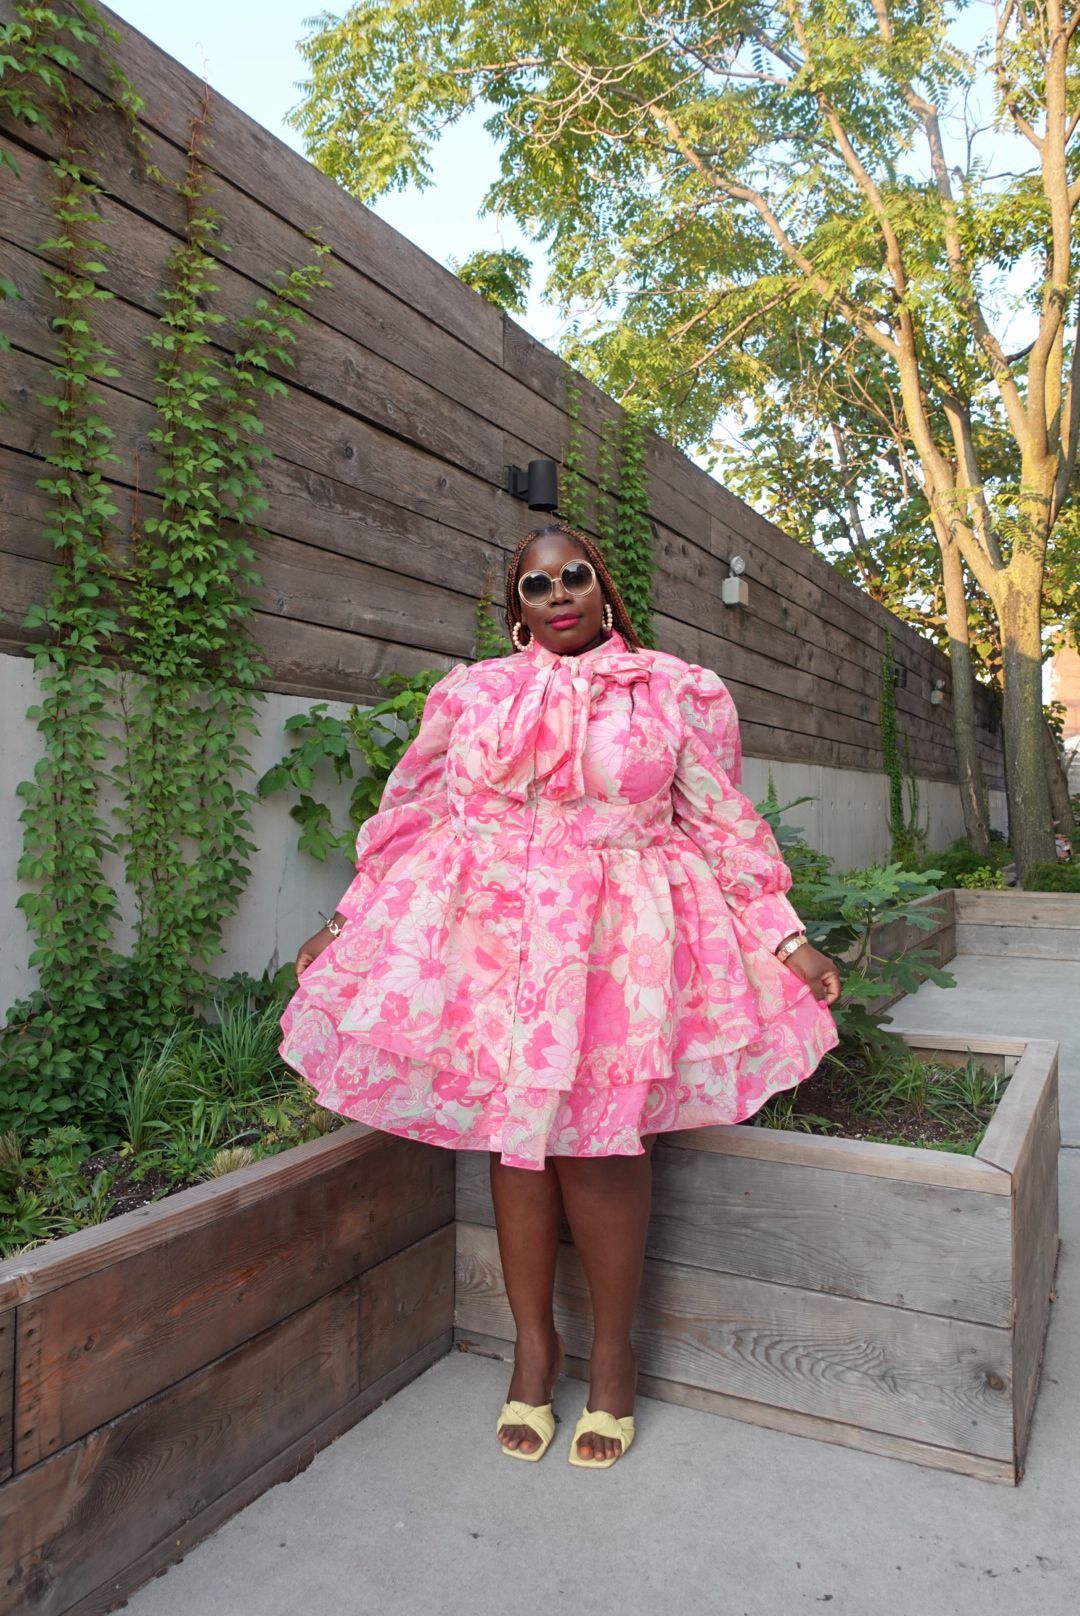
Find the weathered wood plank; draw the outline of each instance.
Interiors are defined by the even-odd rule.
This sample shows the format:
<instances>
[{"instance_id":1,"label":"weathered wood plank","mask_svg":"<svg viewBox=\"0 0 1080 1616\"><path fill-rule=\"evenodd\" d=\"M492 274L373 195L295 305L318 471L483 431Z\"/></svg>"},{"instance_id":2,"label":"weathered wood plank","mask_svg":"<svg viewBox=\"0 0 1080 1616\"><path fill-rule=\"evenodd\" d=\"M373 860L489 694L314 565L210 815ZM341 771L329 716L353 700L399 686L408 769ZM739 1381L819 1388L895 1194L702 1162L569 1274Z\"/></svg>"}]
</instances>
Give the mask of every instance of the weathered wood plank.
<instances>
[{"instance_id":1,"label":"weathered wood plank","mask_svg":"<svg viewBox=\"0 0 1080 1616\"><path fill-rule=\"evenodd\" d=\"M6 1483L0 1493L0 1612L58 1616L171 1534L179 1523L195 1517L358 1397L358 1283L355 1279Z\"/></svg>"},{"instance_id":2,"label":"weathered wood plank","mask_svg":"<svg viewBox=\"0 0 1080 1616\"><path fill-rule=\"evenodd\" d=\"M963 953L984 955L997 958L1034 958L1080 961L1080 928L1073 926L1057 928L1045 925L1027 927L1022 923L995 922L990 924L957 922L958 949Z\"/></svg>"},{"instance_id":3,"label":"weathered wood plank","mask_svg":"<svg viewBox=\"0 0 1080 1616\"><path fill-rule=\"evenodd\" d=\"M248 597L257 611L267 615L384 639L406 648L453 656L472 644L476 633L476 599L456 590L373 566L357 558L325 551L269 534L253 541L260 582L248 585ZM25 491L29 517L13 516L5 533L5 554L55 566L57 552L45 535L47 499L40 491ZM24 469L33 464L28 457L0 450L0 479L13 459ZM117 561L127 560L131 550L129 536L121 533L113 545ZM142 504L145 517L157 515L158 501L144 496ZM18 497L15 477L0 500L0 507ZM18 589L8 599L9 611Z\"/></svg>"},{"instance_id":4,"label":"weathered wood plank","mask_svg":"<svg viewBox=\"0 0 1080 1616\"><path fill-rule=\"evenodd\" d=\"M432 1340L446 1337L453 1324L455 1261L455 1236L452 1222L447 1222L427 1236L367 1271L360 1280L360 1384L362 1389L386 1379L400 1363L409 1361Z\"/></svg>"},{"instance_id":5,"label":"weathered wood plank","mask_svg":"<svg viewBox=\"0 0 1080 1616\"><path fill-rule=\"evenodd\" d=\"M428 452L495 483L502 469L502 428L469 410L469 433L458 430L462 407L319 317L322 307L331 303L332 291L324 288L316 297L289 365L273 360L269 367L295 388L406 439ZM111 349L125 389L151 397L156 357L147 340L156 325L158 290L168 284L167 261L178 240L164 227L137 215L107 195L99 199L97 233L106 246L101 283L116 296L95 311L95 331ZM26 253L37 254L37 244L53 233L49 200L51 176L43 159L19 152L20 183L5 222L5 235ZM233 351L239 340L238 320L251 313L261 289L232 267L231 260L218 262L213 271L215 311L226 318L215 334L215 347ZM40 316L34 320L34 310L45 304L40 288L12 329L12 340L38 340L32 351L47 355L56 341ZM297 253L309 259L310 247L297 235ZM264 259L266 278L273 260Z\"/></svg>"},{"instance_id":6,"label":"weathered wood plank","mask_svg":"<svg viewBox=\"0 0 1080 1616\"><path fill-rule=\"evenodd\" d=\"M1011 1231L1009 1198L868 1175L823 1173L817 1167L696 1151L665 1149L659 1144L653 1155L653 1197L646 1251L650 1258L908 1309L1008 1327L1012 1316ZM495 1227L486 1165L462 1155L457 1168L456 1215L460 1221ZM955 1255L962 1242L966 1261L958 1272Z\"/></svg>"},{"instance_id":7,"label":"weathered wood plank","mask_svg":"<svg viewBox=\"0 0 1080 1616\"><path fill-rule=\"evenodd\" d=\"M378 1157L390 1137L360 1123L350 1123L330 1134L254 1163L222 1179L201 1184L125 1214L123 1219L94 1225L0 1263L0 1308L22 1303L78 1281L116 1263L160 1246L164 1239L181 1238L215 1224L217 1220L277 1196L322 1172L337 1172L352 1158ZM401 1140L396 1143L412 1150L432 1150L434 1162L448 1153Z\"/></svg>"},{"instance_id":8,"label":"weathered wood plank","mask_svg":"<svg viewBox=\"0 0 1080 1616\"><path fill-rule=\"evenodd\" d=\"M714 1151L723 1155L752 1157L765 1161L813 1165L816 1169L908 1180L917 1184L963 1189L1004 1196L1010 1195L1008 1175L993 1165L969 1156L890 1145L881 1141L843 1139L740 1123L736 1125L674 1131L663 1136L662 1144L671 1149Z\"/></svg>"},{"instance_id":9,"label":"weathered wood plank","mask_svg":"<svg viewBox=\"0 0 1080 1616\"><path fill-rule=\"evenodd\" d=\"M510 374L493 354L481 352L431 319L421 305L412 305L332 251L324 269L334 286L317 294L308 313L400 371L475 412L483 421L527 434L535 427L535 405L546 405ZM302 231L215 171L213 204L224 221L221 236L229 248L228 259L218 258L254 286L276 291L272 269L309 261L312 245ZM105 194L144 221L150 220L178 239L184 230L183 203L178 192L150 185L126 151L121 121L103 119L95 126L95 149ZM146 128L147 154L173 186L185 176L187 159L177 146ZM46 159L57 155L57 144L41 127L19 133L20 147ZM7 226L8 234L35 250L53 231L23 224ZM146 305L147 282L130 277L115 286L133 301ZM398 236L397 254L417 254L420 249ZM108 274L123 275L123 264L108 264ZM394 280L389 265L382 268L384 279ZM554 408L550 420L561 421L562 412Z\"/></svg>"},{"instance_id":10,"label":"weathered wood plank","mask_svg":"<svg viewBox=\"0 0 1080 1616\"><path fill-rule=\"evenodd\" d=\"M343 636L340 632L318 625L304 624L258 614L252 624L252 632L275 673L263 684L265 689L317 699L328 698L364 704L384 700L388 691L378 682L383 675L396 671L410 676L429 670L448 671L458 658L357 635Z\"/></svg>"},{"instance_id":11,"label":"weathered wood plank","mask_svg":"<svg viewBox=\"0 0 1080 1616\"><path fill-rule=\"evenodd\" d=\"M1033 1115L1038 1109L1047 1089L1057 1093L1059 1046L1053 1040L1028 1039L1003 1096L996 1108L976 1154L977 1160L991 1164L1014 1176L1026 1148Z\"/></svg>"},{"instance_id":12,"label":"weathered wood plank","mask_svg":"<svg viewBox=\"0 0 1080 1616\"><path fill-rule=\"evenodd\" d=\"M293 390L266 409L264 445L284 460L351 486L494 545L508 525L509 497L490 482L452 466L412 444L318 398ZM43 457L52 452L50 415L38 401L50 388L48 367L42 359L21 353L0 363L0 393L10 405L10 414L0 414L0 445ZM149 402L105 384L101 390L116 437L140 456L142 486L151 486L158 465L157 452L148 435L156 423ZM115 468L109 479L114 487L134 487L134 461L126 468Z\"/></svg>"},{"instance_id":13,"label":"weathered wood plank","mask_svg":"<svg viewBox=\"0 0 1080 1616\"><path fill-rule=\"evenodd\" d=\"M136 1560L112 1573L104 1584L69 1608L64 1616L106 1616L157 1573L178 1562L229 1519L278 1483L290 1481L307 1467L322 1450L445 1355L452 1347L452 1333L447 1330L304 1434L194 1515L178 1521L162 1538Z\"/></svg>"},{"instance_id":14,"label":"weathered wood plank","mask_svg":"<svg viewBox=\"0 0 1080 1616\"><path fill-rule=\"evenodd\" d=\"M1080 928L1080 894L1027 891L1015 888L992 891L957 889L955 895L957 923L1059 929Z\"/></svg>"},{"instance_id":15,"label":"weathered wood plank","mask_svg":"<svg viewBox=\"0 0 1080 1616\"><path fill-rule=\"evenodd\" d=\"M14 1394L14 1351L16 1316L14 1308L0 1313L0 1484L13 1472Z\"/></svg>"},{"instance_id":16,"label":"weathered wood plank","mask_svg":"<svg viewBox=\"0 0 1080 1616\"><path fill-rule=\"evenodd\" d=\"M1012 1219L1014 1318L1013 1357L1015 1428L1015 1459L1018 1476L1022 1475L1050 1318L1059 1248L1058 1168L1060 1141L1057 1081L1043 1085L1036 1101L1030 1125L1013 1174Z\"/></svg>"},{"instance_id":17,"label":"weathered wood plank","mask_svg":"<svg viewBox=\"0 0 1080 1616\"><path fill-rule=\"evenodd\" d=\"M430 350L443 334L431 319L398 303L397 310L373 319L367 308L350 333L371 350L371 334L412 321L427 339L414 342L401 371L400 393L409 394L408 378L430 380L448 396L490 413L490 419L528 438L524 453L559 453L564 431L565 384L561 400L518 383L508 369L492 366L480 386L472 373L471 352L459 342L452 359L431 377ZM886 619L883 611L815 555L803 548L724 490L728 538L749 539L751 527L765 559L777 561L784 577L804 571L827 593L839 593L849 636L859 634L857 617ZM234 266L267 285L265 265L274 246L284 261L295 261L307 251L303 236L227 182L222 182L218 204L229 220ZM717 499L714 481L662 444L655 445L654 481L659 494L658 513L668 514L702 546L702 515ZM118 182L117 196L129 204L147 206L146 185L118 148L109 167ZM904 624L897 624L894 632L910 663L929 679L941 658ZM180 150L152 136L152 155L166 173L181 170ZM597 419L582 422L595 440L600 419L621 413L599 394ZM349 291L338 291L332 300L338 330L350 334L342 313ZM177 230L180 222L175 199L168 197L156 211L176 212L168 227ZM337 273L374 290L373 284L339 263ZM42 224L24 233L29 246L41 239ZM47 155L49 139L36 132L31 137ZM866 641L879 656L881 632ZM504 322L504 364L508 347L507 332L514 329L510 321ZM710 547L717 518L706 517ZM119 128L107 130L106 139L119 140ZM268 240L267 231L276 226L281 239ZM898 704L910 698L900 690ZM403 354L388 355L398 364Z\"/></svg>"},{"instance_id":18,"label":"weathered wood plank","mask_svg":"<svg viewBox=\"0 0 1080 1616\"><path fill-rule=\"evenodd\" d=\"M274 672L262 688L309 696L363 702L383 699L387 692L379 683L380 677L392 671L410 675L433 669L448 670L459 657L358 634L343 635L334 629L257 612L248 621L248 627ZM49 598L56 570L52 565L0 552L0 648L17 653L40 642L41 632L22 628L24 615L32 603Z\"/></svg>"},{"instance_id":19,"label":"weathered wood plank","mask_svg":"<svg viewBox=\"0 0 1080 1616\"><path fill-rule=\"evenodd\" d=\"M1009 1462L1012 1458L1011 1331L724 1274L646 1258L634 1334L640 1369L646 1374L903 1437ZM495 1231L458 1223L456 1327L511 1339L514 1328L503 1288ZM559 1253L555 1314L570 1353L586 1357L592 1333L587 1287L574 1248L562 1246Z\"/></svg>"},{"instance_id":20,"label":"weathered wood plank","mask_svg":"<svg viewBox=\"0 0 1080 1616\"><path fill-rule=\"evenodd\" d=\"M315 1159L309 1176L229 1210L224 1192L218 1217L197 1227L184 1227L183 1207L176 1207L180 1233L166 1221L157 1225L162 1239L124 1256L121 1251L93 1272L24 1302L18 1309L16 1470L25 1469L310 1302L448 1222L453 1218L453 1171L446 1152L378 1134L375 1149Z\"/></svg>"},{"instance_id":21,"label":"weathered wood plank","mask_svg":"<svg viewBox=\"0 0 1080 1616\"><path fill-rule=\"evenodd\" d=\"M1010 1463L893 1435L720 1392L710 1391L648 1374L638 1374L638 1390L640 1395L793 1435L887 1457L914 1462L938 1471L955 1472L1012 1486L1016 1479ZM513 1361L513 1342L480 1331L455 1329L455 1344L462 1351ZM564 1373L586 1383L589 1378L588 1359L568 1354Z\"/></svg>"}]
</instances>

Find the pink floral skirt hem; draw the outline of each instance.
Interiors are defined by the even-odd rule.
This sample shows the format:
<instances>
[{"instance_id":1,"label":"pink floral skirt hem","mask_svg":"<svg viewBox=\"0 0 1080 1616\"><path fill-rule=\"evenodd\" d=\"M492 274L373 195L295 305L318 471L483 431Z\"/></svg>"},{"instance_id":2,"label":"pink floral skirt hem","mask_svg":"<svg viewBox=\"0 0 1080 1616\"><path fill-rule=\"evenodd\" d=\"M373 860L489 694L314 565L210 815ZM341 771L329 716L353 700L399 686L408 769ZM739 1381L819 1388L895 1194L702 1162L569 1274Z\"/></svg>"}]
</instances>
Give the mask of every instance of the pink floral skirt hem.
<instances>
[{"instance_id":1,"label":"pink floral skirt hem","mask_svg":"<svg viewBox=\"0 0 1080 1616\"><path fill-rule=\"evenodd\" d=\"M415 1056L389 1051L339 1029L325 1007L300 988L283 1013L280 1055L312 1085L321 1106L389 1133L447 1148L495 1151L505 1165L541 1171L548 1157L594 1157L640 1155L642 1135L743 1122L775 1094L805 1081L840 1038L828 1008L808 994L764 1026L757 1039L735 1050L699 1061L680 1063L670 1079L599 1084L579 1080L571 1089L516 1087L438 1069Z\"/></svg>"}]
</instances>

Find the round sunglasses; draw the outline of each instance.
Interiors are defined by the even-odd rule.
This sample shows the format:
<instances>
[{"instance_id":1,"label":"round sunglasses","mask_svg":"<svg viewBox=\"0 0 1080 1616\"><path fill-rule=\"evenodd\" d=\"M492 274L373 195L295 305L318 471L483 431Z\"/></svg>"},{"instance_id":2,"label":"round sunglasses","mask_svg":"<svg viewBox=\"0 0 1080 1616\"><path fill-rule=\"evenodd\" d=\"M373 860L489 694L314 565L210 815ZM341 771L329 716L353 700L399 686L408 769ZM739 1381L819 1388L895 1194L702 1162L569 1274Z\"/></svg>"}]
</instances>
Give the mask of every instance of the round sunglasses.
<instances>
[{"instance_id":1,"label":"round sunglasses","mask_svg":"<svg viewBox=\"0 0 1080 1616\"><path fill-rule=\"evenodd\" d=\"M591 563L584 559L575 559L564 564L558 574L565 589L572 596L586 595L596 586L597 580L595 571ZM517 588L521 600L532 607L545 604L551 596L555 580L552 575L540 568L523 574L518 581Z\"/></svg>"}]
</instances>

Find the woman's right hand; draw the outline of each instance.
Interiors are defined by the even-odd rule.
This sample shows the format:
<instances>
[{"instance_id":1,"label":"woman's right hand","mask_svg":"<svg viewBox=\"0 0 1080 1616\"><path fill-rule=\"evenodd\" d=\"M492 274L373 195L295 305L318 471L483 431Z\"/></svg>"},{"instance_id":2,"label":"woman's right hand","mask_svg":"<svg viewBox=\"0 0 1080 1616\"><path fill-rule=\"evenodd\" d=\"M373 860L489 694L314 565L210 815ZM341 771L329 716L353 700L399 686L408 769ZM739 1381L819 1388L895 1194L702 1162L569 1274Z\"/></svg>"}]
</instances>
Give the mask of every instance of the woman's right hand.
<instances>
[{"instance_id":1,"label":"woman's right hand","mask_svg":"<svg viewBox=\"0 0 1080 1616\"><path fill-rule=\"evenodd\" d=\"M302 944L295 961L295 966L298 979L301 975L328 946L334 940L329 928L325 926Z\"/></svg>"}]
</instances>

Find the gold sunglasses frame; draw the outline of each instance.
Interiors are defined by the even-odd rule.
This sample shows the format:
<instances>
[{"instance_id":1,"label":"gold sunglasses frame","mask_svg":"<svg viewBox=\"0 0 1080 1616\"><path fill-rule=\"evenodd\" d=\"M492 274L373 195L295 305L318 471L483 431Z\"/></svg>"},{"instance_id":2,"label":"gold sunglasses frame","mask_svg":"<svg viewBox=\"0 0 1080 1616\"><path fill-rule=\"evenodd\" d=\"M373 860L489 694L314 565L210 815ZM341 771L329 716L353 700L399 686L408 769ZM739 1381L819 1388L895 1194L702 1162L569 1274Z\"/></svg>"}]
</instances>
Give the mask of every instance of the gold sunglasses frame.
<instances>
[{"instance_id":1,"label":"gold sunglasses frame","mask_svg":"<svg viewBox=\"0 0 1080 1616\"><path fill-rule=\"evenodd\" d=\"M556 576L541 568L533 568L520 576L517 582L517 591L519 598L524 605L535 607L543 606L550 600ZM571 590L564 580L563 586L574 599L583 598L592 592L599 582L594 565L585 556L563 564L558 575L561 580L564 569L569 566L586 566L591 576L590 582L585 589L578 591ZM527 600L521 588L526 579L533 576L543 576L547 578L550 586L547 594L542 601Z\"/></svg>"}]
</instances>

